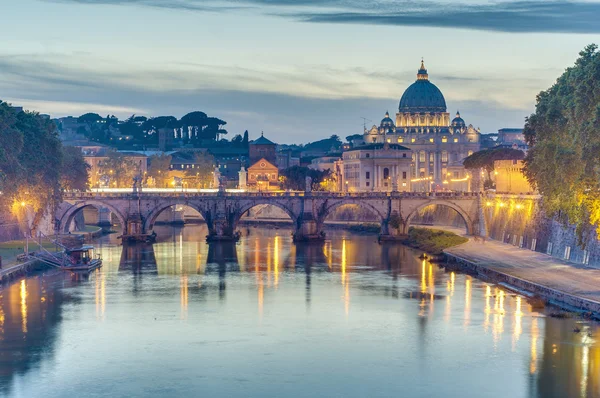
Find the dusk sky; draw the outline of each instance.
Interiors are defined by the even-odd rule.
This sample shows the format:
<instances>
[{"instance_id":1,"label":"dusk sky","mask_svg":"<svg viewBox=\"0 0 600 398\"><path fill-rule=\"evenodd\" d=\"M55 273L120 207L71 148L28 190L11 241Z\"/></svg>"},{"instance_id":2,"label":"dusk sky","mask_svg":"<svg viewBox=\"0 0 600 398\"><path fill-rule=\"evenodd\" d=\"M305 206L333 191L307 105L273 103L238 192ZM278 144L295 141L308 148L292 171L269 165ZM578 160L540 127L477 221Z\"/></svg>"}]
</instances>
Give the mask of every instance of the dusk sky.
<instances>
[{"instance_id":1,"label":"dusk sky","mask_svg":"<svg viewBox=\"0 0 600 398\"><path fill-rule=\"evenodd\" d=\"M429 71L430 80L443 91L451 115L459 109L465 121L489 133L503 127L522 127L524 118L533 111L536 93L549 87L587 44L600 42L600 1L497 1L277 0L3 0L0 9L0 23L5 34L0 42L0 99L57 117L92 112L127 117L134 113L149 116L172 115L178 117L196 109L228 121L229 138L248 129L253 139L263 131L268 138L280 143L307 142L337 134L342 137L362 132L362 117L372 120L368 124L378 124L387 110L394 115L404 89L414 81L422 56Z\"/></svg>"}]
</instances>

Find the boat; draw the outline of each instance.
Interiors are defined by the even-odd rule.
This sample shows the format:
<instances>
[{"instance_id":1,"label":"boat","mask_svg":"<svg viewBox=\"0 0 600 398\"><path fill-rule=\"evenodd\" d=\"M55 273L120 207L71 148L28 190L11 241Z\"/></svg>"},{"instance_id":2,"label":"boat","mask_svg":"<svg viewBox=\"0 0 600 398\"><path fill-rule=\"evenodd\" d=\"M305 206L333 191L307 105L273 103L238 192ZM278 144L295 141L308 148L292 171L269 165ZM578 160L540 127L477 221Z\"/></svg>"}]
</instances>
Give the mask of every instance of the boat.
<instances>
[{"instance_id":1,"label":"boat","mask_svg":"<svg viewBox=\"0 0 600 398\"><path fill-rule=\"evenodd\" d=\"M29 257L36 259L62 270L74 272L89 272L102 266L102 260L99 254L94 256L94 247L90 245L84 245L76 248L69 248L63 247L63 251L58 253L52 253L44 249L37 252L32 252Z\"/></svg>"},{"instance_id":2,"label":"boat","mask_svg":"<svg viewBox=\"0 0 600 398\"><path fill-rule=\"evenodd\" d=\"M99 254L94 256L94 247L90 245L84 245L78 248L66 249L63 256L64 261L60 269L77 272L89 272L102 266L102 260Z\"/></svg>"}]
</instances>

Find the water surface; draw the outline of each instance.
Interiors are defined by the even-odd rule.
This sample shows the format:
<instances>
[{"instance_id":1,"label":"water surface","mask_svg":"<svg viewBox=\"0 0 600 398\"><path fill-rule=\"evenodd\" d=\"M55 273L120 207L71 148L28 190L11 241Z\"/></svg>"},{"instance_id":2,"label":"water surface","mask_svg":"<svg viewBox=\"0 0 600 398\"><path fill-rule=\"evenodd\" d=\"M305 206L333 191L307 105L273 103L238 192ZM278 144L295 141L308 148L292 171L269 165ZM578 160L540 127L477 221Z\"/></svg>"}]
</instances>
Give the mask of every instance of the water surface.
<instances>
[{"instance_id":1,"label":"water surface","mask_svg":"<svg viewBox=\"0 0 600 398\"><path fill-rule=\"evenodd\" d=\"M533 311L524 299L465 275L447 272L417 257L420 253L396 244L377 245L376 237L331 231L324 246L294 245L287 229L247 228L239 244L206 245L204 226L187 226L183 228L158 227L159 244L122 248L112 235L98 242L105 266L85 280L74 280L68 275L54 271L22 280L2 289L0 300L0 395L12 397L103 397L169 396L252 397L600 397L600 330L593 324L550 318ZM577 325L583 332L572 332Z\"/></svg>"}]
</instances>

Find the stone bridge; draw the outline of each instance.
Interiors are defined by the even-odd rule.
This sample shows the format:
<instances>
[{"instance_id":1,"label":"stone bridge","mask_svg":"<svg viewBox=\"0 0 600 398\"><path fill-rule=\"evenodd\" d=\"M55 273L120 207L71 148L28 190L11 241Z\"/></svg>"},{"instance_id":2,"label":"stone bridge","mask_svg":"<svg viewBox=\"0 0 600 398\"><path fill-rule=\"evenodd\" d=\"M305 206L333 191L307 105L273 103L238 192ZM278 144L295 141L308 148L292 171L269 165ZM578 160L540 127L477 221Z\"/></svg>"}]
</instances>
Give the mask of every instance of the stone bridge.
<instances>
[{"instance_id":1,"label":"stone bridge","mask_svg":"<svg viewBox=\"0 0 600 398\"><path fill-rule=\"evenodd\" d=\"M91 206L101 209L107 209L117 217L122 227L124 236L139 236L151 233L155 222L160 213L170 207L178 205L189 206L200 213L208 225L209 233L207 240L226 240L235 238L238 224L242 216L257 205L270 205L278 207L288 214L294 225L294 240L299 241L321 240L324 238L323 227L326 217L337 208L344 205L356 205L368 209L375 214L380 221L382 239L406 235L414 216L422 209L431 205L446 206L455 210L465 222L468 235L480 234L481 195L474 193L428 193L382 192L353 194L345 193L313 192L253 193L184 193L93 193L84 193L67 193L55 214L55 224L60 233L68 232L75 215L86 206Z\"/></svg>"}]
</instances>

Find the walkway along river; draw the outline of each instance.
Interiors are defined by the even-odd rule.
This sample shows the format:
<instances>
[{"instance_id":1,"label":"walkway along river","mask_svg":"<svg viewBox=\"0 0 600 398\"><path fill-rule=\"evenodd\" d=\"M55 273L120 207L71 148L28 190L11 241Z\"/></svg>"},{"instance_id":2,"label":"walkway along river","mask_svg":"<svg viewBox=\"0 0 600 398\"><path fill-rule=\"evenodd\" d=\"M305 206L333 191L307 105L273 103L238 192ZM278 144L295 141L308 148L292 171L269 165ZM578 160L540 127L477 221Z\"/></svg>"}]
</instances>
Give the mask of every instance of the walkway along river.
<instances>
[{"instance_id":1,"label":"walkway along river","mask_svg":"<svg viewBox=\"0 0 600 398\"><path fill-rule=\"evenodd\" d=\"M380 397L399 396L422 397L600 397L600 331L596 325L571 319L554 319L532 310L524 298L466 275L448 272L418 258L419 252L396 244L377 245L375 236L353 235L344 231L330 231L324 246L292 244L290 229L242 228L243 236L238 244L205 244L206 226L160 227L158 244L120 247L113 234L96 243L103 255L104 267L85 280L74 280L64 273L49 271L5 286L0 295L0 395L9 397L138 396L316 397Z\"/></svg>"}]
</instances>

